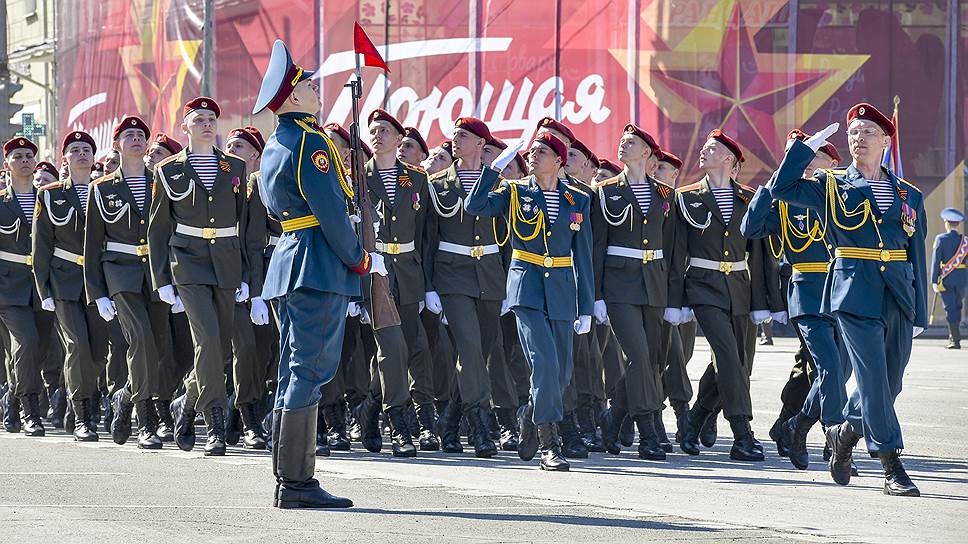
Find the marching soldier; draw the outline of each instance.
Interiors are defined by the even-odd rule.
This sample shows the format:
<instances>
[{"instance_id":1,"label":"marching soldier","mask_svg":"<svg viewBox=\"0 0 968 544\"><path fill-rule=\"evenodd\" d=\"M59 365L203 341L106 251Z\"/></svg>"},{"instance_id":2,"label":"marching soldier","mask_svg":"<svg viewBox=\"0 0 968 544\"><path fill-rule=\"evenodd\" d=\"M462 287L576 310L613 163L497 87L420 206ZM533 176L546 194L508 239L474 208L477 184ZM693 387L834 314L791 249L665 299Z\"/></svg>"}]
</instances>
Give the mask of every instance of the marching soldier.
<instances>
[{"instance_id":1,"label":"marching soldier","mask_svg":"<svg viewBox=\"0 0 968 544\"><path fill-rule=\"evenodd\" d=\"M777 171L772 189L773 197L830 216L827 230L835 247L833 263L825 286L822 311L831 313L837 320L845 342L857 385L845 409L846 422L827 428L826 435L832 451L829 468L834 481L842 486L850 483L853 446L863 437L869 452L880 459L885 475L884 494L919 497L919 491L906 473L899 457L904 442L893 402L901 390L902 377L911 353L912 339L927 327L927 281L924 242L927 228L922 194L915 186L896 177L893 172L881 166L881 157L896 129L890 120L869 103L852 106L847 115L847 140L853 162L847 169L817 171L812 178L803 178L803 172L827 138L839 128L837 122L802 142L794 140Z\"/></svg>"},{"instance_id":2,"label":"marching soldier","mask_svg":"<svg viewBox=\"0 0 968 544\"><path fill-rule=\"evenodd\" d=\"M189 451L194 442L190 432L179 435L179 429L189 426L196 412L203 413L208 427L205 455L225 455L225 393L224 366L231 349L235 304L249 299L249 271L242 244L247 225L244 210L246 201L243 182L246 178L244 161L214 147L219 106L212 98L197 97L184 105L182 129L190 138L187 148L156 166L157 180L150 209L148 240L152 280L161 300L171 305L181 301L188 319L195 348L194 366L186 379L186 399L175 411L176 445Z\"/></svg>"},{"instance_id":3,"label":"marching soldier","mask_svg":"<svg viewBox=\"0 0 968 544\"><path fill-rule=\"evenodd\" d=\"M941 296L949 332L948 349L960 349L960 326L965 289L968 284L968 275L965 262L968 257L968 237L957 231L965 216L955 208L946 208L940 213L947 232L937 235L933 246L931 282L933 291Z\"/></svg>"},{"instance_id":4,"label":"marching soldier","mask_svg":"<svg viewBox=\"0 0 968 544\"><path fill-rule=\"evenodd\" d=\"M163 446L157 435L157 413L153 402L159 394L159 369L171 364L171 335L168 319L169 307L153 294L150 286L147 244L148 210L151 203L154 178L151 171L146 170L143 158L150 129L139 117L128 116L119 121L113 132L114 142L121 155L121 164L118 169L94 182L89 190L84 241L84 280L88 303L95 303L102 318L107 322L117 317L128 347L127 354L128 377L126 384L114 393L112 400L114 418L111 423L112 439L119 444L125 443L131 433L131 412L135 409L138 425L138 448L159 449Z\"/></svg>"},{"instance_id":5,"label":"marching soldier","mask_svg":"<svg viewBox=\"0 0 968 544\"><path fill-rule=\"evenodd\" d=\"M281 348L278 386L272 418L273 468L277 481L274 505L280 508L345 508L354 505L350 500L329 495L314 477L315 445L320 387L331 379L338 369L347 308L351 298L361 296L360 276L372 272L387 274L382 255L363 251L350 220L346 202L355 195L334 145L317 124L313 114L321 109L317 83L310 73L293 64L284 42L276 40L253 114L269 109L277 115L279 124L266 146L261 163L262 197L270 214L281 221L284 233L275 249L266 274L263 297L274 302L280 324Z\"/></svg>"},{"instance_id":6,"label":"marching soldier","mask_svg":"<svg viewBox=\"0 0 968 544\"><path fill-rule=\"evenodd\" d=\"M572 338L575 333L582 335L590 332L594 290L594 281L591 258L592 242L588 222L591 198L575 186L559 181L558 172L567 161L567 145L546 130L536 138L529 152L530 177L523 180L504 180L496 190L491 190L499 175L495 169L485 167L464 205L469 213L492 217L503 215L509 220L513 252L507 287L508 304L517 317L519 337L531 370L531 401L519 411L521 429L518 453L521 460L531 460L540 446L542 453L540 468L545 470L568 471L569 463L562 454L556 425L565 417L563 394L572 378Z\"/></svg>"},{"instance_id":7,"label":"marching soldier","mask_svg":"<svg viewBox=\"0 0 968 544\"><path fill-rule=\"evenodd\" d=\"M734 439L730 454L731 459L743 461L763 461L763 449L754 437L749 423L752 418L748 360L746 341L751 325L755 325L765 304L765 296L761 296L762 281L751 283L751 276L761 274L762 256L753 254L739 227L753 193L752 189L736 182L735 177L745 156L736 142L717 129L710 133L700 153L699 165L705 176L702 181L677 189L678 218L676 245L673 255L669 307L681 307L677 320L674 311L666 314L669 323L682 323L690 320L693 312L712 349L715 363L710 363L701 381L697 400L687 416L679 447L689 455L699 455L698 441L701 426L721 408L730 424ZM752 248L762 247L758 242Z\"/></svg>"},{"instance_id":8,"label":"marching soldier","mask_svg":"<svg viewBox=\"0 0 968 544\"><path fill-rule=\"evenodd\" d=\"M41 366L53 324L53 314L41 308L41 300L35 288L31 270L31 226L35 218L36 190L34 186L35 168L38 178L49 182L57 179L58 171L49 163L37 164L35 157L38 147L26 137L15 137L4 144L4 165L9 175L8 187L0 191L0 319L9 333L11 355L6 371L9 387L4 408L4 428L9 433L23 432L28 436L44 436L45 431L41 418L40 397L43 392ZM21 422L21 406L25 417Z\"/></svg>"},{"instance_id":9,"label":"marching soldier","mask_svg":"<svg viewBox=\"0 0 968 544\"><path fill-rule=\"evenodd\" d=\"M605 446L612 455L620 453L619 428L626 415L632 417L639 432L639 458L664 461L667 455L660 443L666 440L661 421L665 395L662 388L661 363L664 345L662 332L663 314L668 304L669 280L667 258L673 247L675 235L674 189L654 179L648 174L660 150L652 136L637 126L628 124L618 145L618 157L625 165L624 172L599 184L598 205L592 212L592 227L595 244L595 262L596 285L595 318L600 323L609 322L628 359L624 375L616 387L616 393L605 421ZM678 315L678 309L668 308L673 314Z\"/></svg>"},{"instance_id":10,"label":"marching soldier","mask_svg":"<svg viewBox=\"0 0 968 544\"><path fill-rule=\"evenodd\" d=\"M39 191L32 235L34 265L33 269L36 286L44 308L55 312L58 332L66 351L64 365L67 388L73 407L75 426L72 432L76 441L97 441L95 410L98 379L107 355L107 325L98 315L96 306L88 304L84 291L83 260L84 230L86 219L91 169L96 148L93 138L85 132L75 130L64 138L62 151L69 168L69 178L44 184Z\"/></svg>"}]
</instances>

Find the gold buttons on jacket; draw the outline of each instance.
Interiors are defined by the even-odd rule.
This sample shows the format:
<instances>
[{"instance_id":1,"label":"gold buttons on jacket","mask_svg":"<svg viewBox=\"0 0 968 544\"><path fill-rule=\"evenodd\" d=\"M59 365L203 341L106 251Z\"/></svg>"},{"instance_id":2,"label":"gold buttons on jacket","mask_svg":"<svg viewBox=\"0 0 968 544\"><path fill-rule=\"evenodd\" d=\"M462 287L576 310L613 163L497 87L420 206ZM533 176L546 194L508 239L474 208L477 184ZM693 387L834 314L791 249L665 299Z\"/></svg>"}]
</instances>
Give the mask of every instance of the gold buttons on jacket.
<instances>
[{"instance_id":1,"label":"gold buttons on jacket","mask_svg":"<svg viewBox=\"0 0 968 544\"><path fill-rule=\"evenodd\" d=\"M643 239L643 245L647 245L648 243L648 239Z\"/></svg>"},{"instance_id":2,"label":"gold buttons on jacket","mask_svg":"<svg viewBox=\"0 0 968 544\"><path fill-rule=\"evenodd\" d=\"M729 232L728 230L724 232L724 236L728 237L729 236Z\"/></svg>"},{"instance_id":3,"label":"gold buttons on jacket","mask_svg":"<svg viewBox=\"0 0 968 544\"><path fill-rule=\"evenodd\" d=\"M215 219L214 218L210 218L210 223L215 223Z\"/></svg>"},{"instance_id":4,"label":"gold buttons on jacket","mask_svg":"<svg viewBox=\"0 0 968 544\"><path fill-rule=\"evenodd\" d=\"M396 216L392 216L391 219L391 221L396 221L397 217L396 219Z\"/></svg>"},{"instance_id":5,"label":"gold buttons on jacket","mask_svg":"<svg viewBox=\"0 0 968 544\"><path fill-rule=\"evenodd\" d=\"M480 240L480 236L479 235L475 235L475 240Z\"/></svg>"},{"instance_id":6,"label":"gold buttons on jacket","mask_svg":"<svg viewBox=\"0 0 968 544\"><path fill-rule=\"evenodd\" d=\"M723 254L726 256L730 255L728 250L724 250Z\"/></svg>"},{"instance_id":7,"label":"gold buttons on jacket","mask_svg":"<svg viewBox=\"0 0 968 544\"><path fill-rule=\"evenodd\" d=\"M213 196L209 196L208 198L208 202L209 200L210 202L214 200Z\"/></svg>"},{"instance_id":8,"label":"gold buttons on jacket","mask_svg":"<svg viewBox=\"0 0 968 544\"><path fill-rule=\"evenodd\" d=\"M141 225L145 224L145 220L143 219L141 219L140 222L140 224L143 224Z\"/></svg>"},{"instance_id":9,"label":"gold buttons on jacket","mask_svg":"<svg viewBox=\"0 0 968 544\"><path fill-rule=\"evenodd\" d=\"M284 210L282 213L283 216L288 217L290 214L288 210Z\"/></svg>"},{"instance_id":10,"label":"gold buttons on jacket","mask_svg":"<svg viewBox=\"0 0 968 544\"><path fill-rule=\"evenodd\" d=\"M877 221L878 224L882 224L883 223L883 219L881 218L880 217Z\"/></svg>"},{"instance_id":11,"label":"gold buttons on jacket","mask_svg":"<svg viewBox=\"0 0 968 544\"><path fill-rule=\"evenodd\" d=\"M879 242L878 245L879 248L883 248L884 246L883 242Z\"/></svg>"},{"instance_id":12,"label":"gold buttons on jacket","mask_svg":"<svg viewBox=\"0 0 968 544\"><path fill-rule=\"evenodd\" d=\"M885 270L886 272L886 267L884 266L880 266L880 271L884 272Z\"/></svg>"},{"instance_id":13,"label":"gold buttons on jacket","mask_svg":"<svg viewBox=\"0 0 968 544\"><path fill-rule=\"evenodd\" d=\"M211 242L210 243L214 245L217 242L215 241L217 240L213 239L209 241Z\"/></svg>"},{"instance_id":14,"label":"gold buttons on jacket","mask_svg":"<svg viewBox=\"0 0 968 544\"><path fill-rule=\"evenodd\" d=\"M648 220L647 219L643 219L643 225L647 225L648 224Z\"/></svg>"},{"instance_id":15,"label":"gold buttons on jacket","mask_svg":"<svg viewBox=\"0 0 968 544\"><path fill-rule=\"evenodd\" d=\"M140 244L145 244L146 242L146 240L144 239L140 239Z\"/></svg>"}]
</instances>

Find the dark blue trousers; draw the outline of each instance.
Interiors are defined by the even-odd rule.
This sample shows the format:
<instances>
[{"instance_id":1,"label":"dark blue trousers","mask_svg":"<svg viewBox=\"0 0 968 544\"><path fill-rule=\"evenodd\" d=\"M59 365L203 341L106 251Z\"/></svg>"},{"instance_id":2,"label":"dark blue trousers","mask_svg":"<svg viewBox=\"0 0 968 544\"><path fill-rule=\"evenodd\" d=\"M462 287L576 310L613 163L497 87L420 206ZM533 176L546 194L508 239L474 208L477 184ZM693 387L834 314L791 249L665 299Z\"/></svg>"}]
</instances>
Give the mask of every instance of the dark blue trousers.
<instances>
[{"instance_id":1,"label":"dark blue trousers","mask_svg":"<svg viewBox=\"0 0 968 544\"><path fill-rule=\"evenodd\" d=\"M275 408L298 409L318 403L321 397L320 387L334 378L339 366L345 325L346 310L350 297L304 288L300 288L274 301L280 328L280 360L278 372L278 387L275 399Z\"/></svg>"},{"instance_id":2,"label":"dark blue trousers","mask_svg":"<svg viewBox=\"0 0 968 544\"><path fill-rule=\"evenodd\" d=\"M531 371L531 399L534 406L533 422L537 425L561 421L564 417L563 392L571 381L573 372L573 321L550 320L545 311L515 306L513 310L517 319L517 329L523 352Z\"/></svg>"},{"instance_id":3,"label":"dark blue trousers","mask_svg":"<svg viewBox=\"0 0 968 544\"><path fill-rule=\"evenodd\" d=\"M953 287L946 286L946 290L940 293L941 298L946 317L946 322L960 324L961 320L963 303L965 296L965 288L961 286Z\"/></svg>"},{"instance_id":4,"label":"dark blue trousers","mask_svg":"<svg viewBox=\"0 0 968 544\"><path fill-rule=\"evenodd\" d=\"M800 331L805 344L816 365L817 373L809 391L802 410L803 415L822 422L826 426L842 423L845 419L843 414L847 399L845 384L852 372L842 337L833 318L815 315L804 315L794 318L794 322Z\"/></svg>"}]
</instances>

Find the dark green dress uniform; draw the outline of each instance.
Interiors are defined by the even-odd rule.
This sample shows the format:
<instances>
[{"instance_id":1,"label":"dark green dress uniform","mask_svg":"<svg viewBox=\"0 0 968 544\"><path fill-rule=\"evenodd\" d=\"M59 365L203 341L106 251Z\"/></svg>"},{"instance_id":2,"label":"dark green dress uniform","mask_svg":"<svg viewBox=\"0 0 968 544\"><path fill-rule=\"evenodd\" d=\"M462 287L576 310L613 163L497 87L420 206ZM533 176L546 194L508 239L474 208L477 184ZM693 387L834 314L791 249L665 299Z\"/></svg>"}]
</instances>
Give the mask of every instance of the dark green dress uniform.
<instances>
[{"instance_id":1,"label":"dark green dress uniform","mask_svg":"<svg viewBox=\"0 0 968 544\"><path fill-rule=\"evenodd\" d=\"M949 348L960 349L960 326L963 302L968 284L968 272L965 264L968 259L968 237L954 230L937 235L933 245L931 272L931 283L937 285L942 301L949 333ZM955 209L947 209L942 212L942 218L949 221L963 222L964 216Z\"/></svg>"},{"instance_id":2,"label":"dark green dress uniform","mask_svg":"<svg viewBox=\"0 0 968 544\"><path fill-rule=\"evenodd\" d=\"M188 160L187 148L156 165L157 185L153 190L148 239L153 284L155 289L173 284L186 310L195 347L194 367L186 380L186 391L198 390L195 411L205 413L212 434L224 425L225 394L224 365L230 353L235 310L235 295L242 282L248 283L249 273L242 239L247 228L246 217L245 163L238 158L213 148L218 165L218 171L211 189L206 189Z\"/></svg>"},{"instance_id":3,"label":"dark green dress uniform","mask_svg":"<svg viewBox=\"0 0 968 544\"><path fill-rule=\"evenodd\" d=\"M96 424L93 420L95 396L98 391L98 376L106 364L108 326L99 315L96 306L89 304L84 292L83 256L86 215L78 189L68 180L51 183L41 188L38 196L32 235L34 266L33 270L39 297L43 300L49 298L54 299L58 333L66 351L64 365L67 389L74 408L77 423L75 437L81 440L96 440ZM83 195L86 203L88 188Z\"/></svg>"},{"instance_id":4,"label":"dark green dress uniform","mask_svg":"<svg viewBox=\"0 0 968 544\"><path fill-rule=\"evenodd\" d=\"M0 319L9 332L11 356L8 360L7 377L11 394L6 410L5 427L8 432L19 432L21 427L19 414L21 402L27 421L24 431L33 436L44 436L44 430L41 423L40 396L45 389L41 376L41 366L54 324L54 314L42 310L31 272L32 263L31 250L31 226L36 214L29 216L25 214L19 203L12 187L0 190Z\"/></svg>"},{"instance_id":5,"label":"dark green dress uniform","mask_svg":"<svg viewBox=\"0 0 968 544\"><path fill-rule=\"evenodd\" d=\"M650 458L666 458L658 444L656 420L661 418L665 395L663 391L661 374L665 340L662 333L663 313L668 304L670 259L675 239L676 217L673 188L649 178L643 183L649 192L649 207L643 210L625 173L615 177L603 182L598 189L598 205L592 209L596 298L605 302L613 331L627 358L624 376L617 385L607 420L615 423L606 426L610 431L606 445L612 453L618 453L618 428L627 413L636 421L640 431L640 455Z\"/></svg>"}]
</instances>

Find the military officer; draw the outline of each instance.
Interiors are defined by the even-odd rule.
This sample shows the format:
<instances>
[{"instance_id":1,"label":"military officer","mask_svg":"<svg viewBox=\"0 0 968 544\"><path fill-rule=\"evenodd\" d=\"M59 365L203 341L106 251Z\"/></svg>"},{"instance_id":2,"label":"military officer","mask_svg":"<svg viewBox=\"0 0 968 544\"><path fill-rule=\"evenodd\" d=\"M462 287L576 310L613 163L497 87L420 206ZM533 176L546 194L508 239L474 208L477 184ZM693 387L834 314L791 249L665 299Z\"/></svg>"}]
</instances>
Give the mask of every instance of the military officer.
<instances>
[{"instance_id":1,"label":"military officer","mask_svg":"<svg viewBox=\"0 0 968 544\"><path fill-rule=\"evenodd\" d=\"M968 237L957 231L964 218L964 214L953 208L947 208L941 211L941 217L944 222L946 232L938 235L934 241L932 258L931 277L932 288L936 294L940 293L945 312L949 335L948 349L960 349L960 326L965 289L968 284L968 273L966 273L966 258L968 258Z\"/></svg>"},{"instance_id":2,"label":"military officer","mask_svg":"<svg viewBox=\"0 0 968 544\"><path fill-rule=\"evenodd\" d=\"M171 364L171 337L167 305L151 292L147 248L148 211L151 203L154 178L151 171L146 170L143 158L150 129L139 117L129 116L120 120L113 131L114 143L121 155L121 167L94 182L89 190L84 241L84 280L88 303L95 303L103 320L110 321L117 317L128 347L127 354L128 377L126 385L115 392L112 399L114 417L111 423L112 439L119 444L125 443L131 433L131 415L133 408L137 414L139 448L158 449L163 445L156 435L158 422L154 401L159 394L159 369Z\"/></svg>"},{"instance_id":3,"label":"military officer","mask_svg":"<svg viewBox=\"0 0 968 544\"><path fill-rule=\"evenodd\" d=\"M98 441L94 417L99 375L107 355L107 325L98 315L96 306L89 305L84 294L83 261L84 228L87 209L91 167L96 149L95 140L84 131L74 131L64 136L62 151L69 168L69 178L44 184L39 191L32 233L33 270L37 289L44 308L55 312L58 332L66 351L64 365L67 388L72 403L75 423L72 432L76 441Z\"/></svg>"},{"instance_id":4,"label":"military officer","mask_svg":"<svg viewBox=\"0 0 968 544\"><path fill-rule=\"evenodd\" d=\"M351 298L361 296L360 276L372 272L387 274L382 254L364 252L348 216L347 201L355 196L335 147L316 122L314 115L321 108L317 84L311 73L294 64L284 42L276 40L253 114L269 109L276 114L279 124L267 143L261 162L262 197L270 214L281 221L284 233L274 251L266 273L263 298L274 301L280 328L280 357L278 386L273 413L273 467L277 482L274 506L281 508L344 508L352 506L352 501L325 493L313 475L315 463L315 439L321 386L330 380L338 369L345 322L344 317Z\"/></svg>"},{"instance_id":5,"label":"military officer","mask_svg":"<svg viewBox=\"0 0 968 544\"><path fill-rule=\"evenodd\" d=\"M50 163L36 163L37 146L26 137L15 137L4 144L4 165L9 175L9 184L0 194L0 319L9 333L11 355L6 371L10 388L4 408L4 426L6 431L13 433L22 431L29 436L44 436L45 431L41 418L40 398L43 391L41 368L53 323L53 313L41 309L41 300L35 289L31 269L31 226L35 219L36 190L34 185L35 171L38 179L49 181L57 180L58 172ZM21 407L24 415L23 422L20 417Z\"/></svg>"},{"instance_id":6,"label":"military officer","mask_svg":"<svg viewBox=\"0 0 968 544\"><path fill-rule=\"evenodd\" d=\"M924 243L927 229L922 192L881 165L881 157L896 129L891 120L867 102L852 106L847 115L847 140L853 163L846 169L817 171L812 178L803 178L803 173L827 138L839 129L837 122L802 142L794 141L783 159L772 186L772 197L830 215L827 231L834 246L834 259L826 282L821 310L835 316L843 336L857 385L845 409L846 422L827 428L826 436L831 447L830 472L835 482L843 486L850 482L852 449L863 436L869 452L880 458L885 476L884 494L919 497L919 491L905 471L899 456L904 444L893 401L900 392L904 370L910 358L912 341L927 325L927 273Z\"/></svg>"},{"instance_id":7,"label":"military officer","mask_svg":"<svg viewBox=\"0 0 968 544\"><path fill-rule=\"evenodd\" d=\"M710 133L700 153L699 167L706 174L702 181L677 189L678 218L676 245L673 254L669 307L681 307L677 320L674 311L665 313L669 323L682 323L690 320L692 311L710 343L715 363L710 363L701 381L696 402L688 414L680 446L683 452L692 455L700 453L697 441L702 425L721 408L730 424L734 439L730 454L731 459L745 461L763 461L763 453L750 428L752 409L749 390L749 373L746 341L752 321L769 318L769 311L765 309L765 295L760 298L754 289L762 289L762 280L753 284L751 277L762 274L762 256L750 251L762 245L750 246L738 228L753 193L752 188L736 183L735 178L744 159L741 147L718 128ZM753 311L766 312L766 318L759 317Z\"/></svg>"},{"instance_id":8,"label":"military officer","mask_svg":"<svg viewBox=\"0 0 968 544\"><path fill-rule=\"evenodd\" d=\"M825 239L825 220L808 209L773 200L770 182L758 189L743 220L741 231L750 238L778 237L783 260L791 265L794 274L789 283L787 313L797 328L802 343L810 354L808 358L815 366L815 376L808 393L792 401L800 403L789 410L789 415L773 434L780 450L787 450L788 457L797 469L806 470L809 463L806 438L811 427L819 420L826 427L844 422L843 409L847 400L845 384L850 372L846 353L835 319L819 310L833 248ZM835 147L828 143L821 148L803 173L809 175L816 170L834 168L842 160ZM803 140L808 136L797 129L789 134L787 138Z\"/></svg>"},{"instance_id":9,"label":"military officer","mask_svg":"<svg viewBox=\"0 0 968 544\"><path fill-rule=\"evenodd\" d=\"M598 187L598 205L592 212L595 258L596 287L595 316L598 323L610 322L617 338L627 357L627 363L605 422L607 448L610 453L620 453L619 426L627 414L632 417L639 432L639 458L664 461L666 453L660 444L660 438L665 438L664 426L660 431L665 396L662 389L661 362L664 344L662 332L663 315L668 302L669 282L667 254L673 249L675 233L674 189L654 179L648 174L660 149L650 134L633 124L627 124L618 146L618 157L625 165L624 171L615 177L600 183Z\"/></svg>"},{"instance_id":10,"label":"military officer","mask_svg":"<svg viewBox=\"0 0 968 544\"><path fill-rule=\"evenodd\" d=\"M174 305L179 301L184 306L195 347L194 365L186 380L186 403L176 414L176 428L182 425L178 420L197 412L203 412L208 429L204 455L225 455L225 400L224 364L230 352L235 309L235 303L247 301L250 293L248 268L243 245L247 224L244 212L246 200L243 182L246 178L244 161L214 147L219 106L212 98L198 97L187 102L183 109L182 131L189 137L188 147L156 166L157 181L150 210L148 241L153 285L164 302ZM192 446L188 441L180 441L175 437L179 447Z\"/></svg>"}]
</instances>

